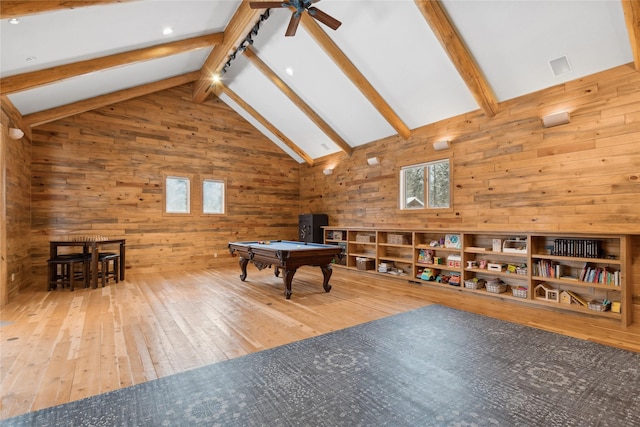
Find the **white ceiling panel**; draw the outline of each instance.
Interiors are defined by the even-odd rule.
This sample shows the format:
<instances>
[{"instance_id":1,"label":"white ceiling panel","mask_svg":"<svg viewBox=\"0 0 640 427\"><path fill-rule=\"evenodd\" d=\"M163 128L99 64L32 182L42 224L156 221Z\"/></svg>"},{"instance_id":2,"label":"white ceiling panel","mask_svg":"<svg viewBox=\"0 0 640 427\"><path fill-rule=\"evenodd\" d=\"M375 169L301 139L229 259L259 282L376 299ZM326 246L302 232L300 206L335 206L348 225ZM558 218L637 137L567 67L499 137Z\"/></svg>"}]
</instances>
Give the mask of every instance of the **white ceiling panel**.
<instances>
[{"instance_id":1,"label":"white ceiling panel","mask_svg":"<svg viewBox=\"0 0 640 427\"><path fill-rule=\"evenodd\" d=\"M291 14L288 10L272 10L270 18L263 24L263 28L255 39L254 46L258 54L277 75L290 87L340 135L352 146L358 146L396 133L381 115L315 42L300 25L295 37L283 37ZM293 75L287 75L287 68L292 69Z\"/></svg>"},{"instance_id":2,"label":"white ceiling panel","mask_svg":"<svg viewBox=\"0 0 640 427\"><path fill-rule=\"evenodd\" d=\"M620 1L444 1L446 9L491 85L499 101L507 100L633 61ZM557 76L552 73L549 61L566 56L571 67L571 72Z\"/></svg>"},{"instance_id":3,"label":"white ceiling panel","mask_svg":"<svg viewBox=\"0 0 640 427\"><path fill-rule=\"evenodd\" d=\"M237 58L223 79L228 86L232 90L256 110L268 121L275 126L285 135L300 147L312 158L320 157L340 151L338 147L300 110L270 81L252 65L248 63L247 59L242 56Z\"/></svg>"},{"instance_id":4,"label":"white ceiling panel","mask_svg":"<svg viewBox=\"0 0 640 427\"><path fill-rule=\"evenodd\" d=\"M291 149L252 116L224 93L220 95L220 99L248 121L253 126L291 157L299 163L303 163L305 161L296 152Z\"/></svg>"},{"instance_id":5,"label":"white ceiling panel","mask_svg":"<svg viewBox=\"0 0 640 427\"><path fill-rule=\"evenodd\" d=\"M200 69L211 49L205 48L176 55L96 72L60 81L56 83L8 95L9 99L20 112L25 115L125 89L161 80Z\"/></svg>"},{"instance_id":6,"label":"white ceiling panel","mask_svg":"<svg viewBox=\"0 0 640 427\"><path fill-rule=\"evenodd\" d=\"M3 76L26 72L130 50L205 34L223 31L240 1L163 1L145 0L77 8L21 17L19 25L11 25L4 19L0 24L0 33L2 40L0 59ZM169 35L163 35L163 29L170 26L174 32ZM36 58L29 62L26 58Z\"/></svg>"},{"instance_id":7,"label":"white ceiling panel","mask_svg":"<svg viewBox=\"0 0 640 427\"><path fill-rule=\"evenodd\" d=\"M441 0L445 11L499 102L632 62L634 58L620 0ZM480 108L414 0L321 0L313 5L343 23L336 31L320 26L411 130ZM136 0L32 14L20 17L19 25L12 25L4 14L0 24L0 77L5 77L210 33L225 32L225 39L234 44L244 35L231 33L233 28L246 28L246 21L229 25L237 11L247 16L247 9L238 9L241 0ZM274 8L254 38L254 48L261 59L353 148L397 133L300 24L295 38L283 36L292 12L289 8ZM211 49L207 48L134 64L119 66L7 95L22 116L201 69ZM313 160L342 150L260 71L240 53L223 78L227 85ZM220 97L295 160L304 161L225 94ZM549 61L566 56L572 71L558 76L553 75ZM31 2L32 8L60 2ZM169 36L161 33L167 26L174 30ZM291 76L286 73L288 66L294 71Z\"/></svg>"},{"instance_id":8,"label":"white ceiling panel","mask_svg":"<svg viewBox=\"0 0 640 427\"><path fill-rule=\"evenodd\" d=\"M322 10L344 21L343 25L330 35L411 129L453 116L477 109L475 101L413 1L352 1L326 0L321 3Z\"/></svg>"}]
</instances>

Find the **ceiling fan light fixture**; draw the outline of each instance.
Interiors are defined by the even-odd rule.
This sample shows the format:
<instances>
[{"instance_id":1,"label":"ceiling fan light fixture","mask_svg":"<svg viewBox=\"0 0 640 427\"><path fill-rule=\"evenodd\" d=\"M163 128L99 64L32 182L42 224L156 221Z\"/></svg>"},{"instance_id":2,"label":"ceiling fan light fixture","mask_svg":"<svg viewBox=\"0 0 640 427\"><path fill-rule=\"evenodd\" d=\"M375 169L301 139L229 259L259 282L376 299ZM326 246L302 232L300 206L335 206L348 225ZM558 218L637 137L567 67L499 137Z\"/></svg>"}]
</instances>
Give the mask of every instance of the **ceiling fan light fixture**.
<instances>
[{"instance_id":1,"label":"ceiling fan light fixture","mask_svg":"<svg viewBox=\"0 0 640 427\"><path fill-rule=\"evenodd\" d=\"M261 1L263 2L254 1L248 2L251 9L266 9L267 11L271 8L291 8L295 9L292 14L285 34L286 37L294 36L300 23L302 13L307 12L309 16L321 23L335 30L341 25L341 22L329 15L313 6L312 5L320 0L290 0L286 1Z\"/></svg>"}]
</instances>

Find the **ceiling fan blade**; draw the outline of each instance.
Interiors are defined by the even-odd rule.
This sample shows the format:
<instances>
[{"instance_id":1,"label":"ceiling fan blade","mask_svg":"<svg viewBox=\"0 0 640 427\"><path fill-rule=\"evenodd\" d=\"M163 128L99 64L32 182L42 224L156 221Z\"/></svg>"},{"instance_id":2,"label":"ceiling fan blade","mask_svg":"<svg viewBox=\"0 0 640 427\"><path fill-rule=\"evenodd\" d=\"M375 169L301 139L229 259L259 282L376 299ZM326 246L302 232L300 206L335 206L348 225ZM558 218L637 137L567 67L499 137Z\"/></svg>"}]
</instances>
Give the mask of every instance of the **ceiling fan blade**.
<instances>
[{"instance_id":1,"label":"ceiling fan blade","mask_svg":"<svg viewBox=\"0 0 640 427\"><path fill-rule=\"evenodd\" d=\"M278 2L279 1L273 1L269 2L250 2L249 4L250 8L255 9L265 9L272 8L284 7L288 6L282 1Z\"/></svg>"},{"instance_id":2,"label":"ceiling fan blade","mask_svg":"<svg viewBox=\"0 0 640 427\"><path fill-rule=\"evenodd\" d=\"M329 27L335 30L341 25L341 22L327 14L323 12L315 7L310 7L308 10L309 14L314 18Z\"/></svg>"},{"instance_id":3,"label":"ceiling fan blade","mask_svg":"<svg viewBox=\"0 0 640 427\"><path fill-rule=\"evenodd\" d=\"M286 32L284 36L294 36L298 27L299 23L301 19L301 14L297 12L293 13Z\"/></svg>"}]
</instances>

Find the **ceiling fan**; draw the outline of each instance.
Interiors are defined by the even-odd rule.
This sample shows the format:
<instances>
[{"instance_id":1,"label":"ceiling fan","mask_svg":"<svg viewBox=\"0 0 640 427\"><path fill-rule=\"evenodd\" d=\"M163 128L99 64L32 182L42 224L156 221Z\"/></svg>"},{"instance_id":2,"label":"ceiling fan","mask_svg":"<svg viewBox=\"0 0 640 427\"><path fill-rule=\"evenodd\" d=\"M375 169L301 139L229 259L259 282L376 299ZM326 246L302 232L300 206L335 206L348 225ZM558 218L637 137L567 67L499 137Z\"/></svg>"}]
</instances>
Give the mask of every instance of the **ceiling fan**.
<instances>
[{"instance_id":1,"label":"ceiling fan","mask_svg":"<svg viewBox=\"0 0 640 427\"><path fill-rule=\"evenodd\" d=\"M286 31L285 36L294 36L300 21L302 13L306 10L309 15L320 22L335 30L341 25L341 22L311 5L320 0L287 0L289 1L257 2L249 2L250 8L257 9L280 8L286 8L290 7L296 9L293 13Z\"/></svg>"}]
</instances>

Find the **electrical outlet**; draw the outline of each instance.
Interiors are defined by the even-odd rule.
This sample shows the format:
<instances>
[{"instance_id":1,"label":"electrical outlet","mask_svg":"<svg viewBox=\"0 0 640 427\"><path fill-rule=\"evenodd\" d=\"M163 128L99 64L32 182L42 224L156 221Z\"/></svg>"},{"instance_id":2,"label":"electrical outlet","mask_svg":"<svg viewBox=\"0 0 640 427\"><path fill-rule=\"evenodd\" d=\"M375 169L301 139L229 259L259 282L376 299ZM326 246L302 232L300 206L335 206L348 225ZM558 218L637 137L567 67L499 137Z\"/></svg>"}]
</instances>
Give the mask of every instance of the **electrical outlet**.
<instances>
[{"instance_id":1,"label":"electrical outlet","mask_svg":"<svg viewBox=\"0 0 640 427\"><path fill-rule=\"evenodd\" d=\"M15 273L12 273L11 276L11 281L13 282L15 279Z\"/></svg>"},{"instance_id":2,"label":"electrical outlet","mask_svg":"<svg viewBox=\"0 0 640 427\"><path fill-rule=\"evenodd\" d=\"M216 251L214 254L214 258L217 258L218 254Z\"/></svg>"}]
</instances>

